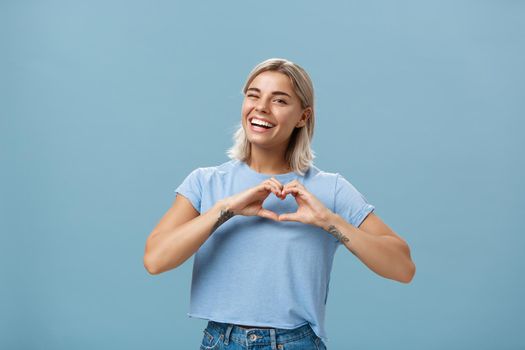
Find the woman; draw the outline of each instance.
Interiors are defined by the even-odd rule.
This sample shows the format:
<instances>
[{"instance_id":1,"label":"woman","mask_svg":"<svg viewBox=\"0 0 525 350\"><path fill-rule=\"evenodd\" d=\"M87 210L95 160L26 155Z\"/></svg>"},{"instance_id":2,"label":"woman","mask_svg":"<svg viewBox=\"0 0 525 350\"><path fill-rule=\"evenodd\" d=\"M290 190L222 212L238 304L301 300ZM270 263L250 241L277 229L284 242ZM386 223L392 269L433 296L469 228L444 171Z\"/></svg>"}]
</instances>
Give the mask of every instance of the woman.
<instances>
[{"instance_id":1,"label":"woman","mask_svg":"<svg viewBox=\"0 0 525 350\"><path fill-rule=\"evenodd\" d=\"M298 65L286 59L268 59L255 67L249 75L243 90L244 96L240 126L234 137L235 143L228 153L231 160L217 166L197 168L189 174L175 191L177 195L173 205L162 218L147 240L144 261L146 269L152 274L162 273L180 265L195 253L192 280L189 316L208 320L200 349L244 349L255 346L259 349L326 349L327 336L324 327L325 310L332 264L336 249L342 245L376 273L384 277L405 283L410 282L415 272L407 243L395 233L374 213L374 208L357 189L340 174L322 171L312 163L314 156L310 146L314 130L314 96L312 83L307 73Z\"/></svg>"}]
</instances>

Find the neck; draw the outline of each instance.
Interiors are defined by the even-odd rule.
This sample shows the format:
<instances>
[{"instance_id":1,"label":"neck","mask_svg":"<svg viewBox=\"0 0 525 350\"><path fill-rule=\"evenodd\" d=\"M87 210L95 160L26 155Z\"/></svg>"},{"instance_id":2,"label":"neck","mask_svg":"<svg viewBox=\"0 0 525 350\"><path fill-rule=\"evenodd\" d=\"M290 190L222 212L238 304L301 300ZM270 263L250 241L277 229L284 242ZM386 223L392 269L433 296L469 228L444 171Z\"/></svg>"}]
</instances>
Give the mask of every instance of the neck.
<instances>
[{"instance_id":1,"label":"neck","mask_svg":"<svg viewBox=\"0 0 525 350\"><path fill-rule=\"evenodd\" d=\"M250 160L247 161L247 163L251 168L257 172L267 174L282 174L287 173L292 171L290 167L286 161L284 156L285 152L284 150L278 151L274 149L264 149L255 147L252 143Z\"/></svg>"}]
</instances>

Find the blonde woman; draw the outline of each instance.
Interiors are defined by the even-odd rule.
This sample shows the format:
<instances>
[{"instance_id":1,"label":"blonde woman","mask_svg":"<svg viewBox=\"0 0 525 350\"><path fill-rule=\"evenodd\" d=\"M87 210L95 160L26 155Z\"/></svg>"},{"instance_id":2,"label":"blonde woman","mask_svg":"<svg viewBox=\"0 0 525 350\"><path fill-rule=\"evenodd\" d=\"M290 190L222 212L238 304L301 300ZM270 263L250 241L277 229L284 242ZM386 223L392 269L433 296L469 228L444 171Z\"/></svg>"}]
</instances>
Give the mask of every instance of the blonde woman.
<instances>
[{"instance_id":1,"label":"blonde woman","mask_svg":"<svg viewBox=\"0 0 525 350\"><path fill-rule=\"evenodd\" d=\"M286 59L273 58L260 63L250 73L243 89L244 98L240 125L234 136L234 145L228 152L230 160L217 166L201 167L192 171L176 189L176 200L148 237L143 262L149 273L158 274L178 267L195 253L192 278L189 316L208 320L200 349L326 349L325 311L333 260L337 247L342 246L380 276L408 284L415 273L415 265L411 259L409 245L375 214L375 207L341 174L322 171L313 164L314 155L311 146L314 129L314 92L310 77L302 67Z\"/></svg>"}]
</instances>

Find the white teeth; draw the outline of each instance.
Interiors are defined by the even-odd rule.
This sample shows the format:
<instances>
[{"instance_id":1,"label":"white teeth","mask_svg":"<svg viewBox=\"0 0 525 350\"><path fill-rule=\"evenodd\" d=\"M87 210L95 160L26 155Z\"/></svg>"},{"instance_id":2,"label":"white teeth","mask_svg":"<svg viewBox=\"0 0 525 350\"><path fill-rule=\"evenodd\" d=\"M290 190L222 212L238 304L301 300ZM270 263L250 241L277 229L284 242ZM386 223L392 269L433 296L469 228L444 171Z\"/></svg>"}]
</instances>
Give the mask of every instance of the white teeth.
<instances>
[{"instance_id":1,"label":"white teeth","mask_svg":"<svg viewBox=\"0 0 525 350\"><path fill-rule=\"evenodd\" d=\"M252 119L251 123L257 125L265 126L270 127L274 127L274 125L270 123L256 119L254 119L256 118Z\"/></svg>"}]
</instances>

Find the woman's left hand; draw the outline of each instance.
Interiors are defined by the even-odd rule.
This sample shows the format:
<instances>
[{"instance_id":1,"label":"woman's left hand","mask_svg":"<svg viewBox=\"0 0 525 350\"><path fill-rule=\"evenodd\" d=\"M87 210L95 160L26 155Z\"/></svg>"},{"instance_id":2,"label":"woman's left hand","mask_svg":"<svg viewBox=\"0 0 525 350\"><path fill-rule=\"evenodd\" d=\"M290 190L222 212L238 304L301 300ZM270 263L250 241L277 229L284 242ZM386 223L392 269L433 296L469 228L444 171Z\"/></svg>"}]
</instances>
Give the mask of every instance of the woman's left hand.
<instances>
[{"instance_id":1,"label":"woman's left hand","mask_svg":"<svg viewBox=\"0 0 525 350\"><path fill-rule=\"evenodd\" d=\"M328 208L304 187L304 185L297 180L294 180L284 186L282 192L283 198L290 193L294 196L298 206L296 213L287 213L279 215L279 221L295 221L322 227L324 222L328 217L331 212Z\"/></svg>"}]
</instances>

